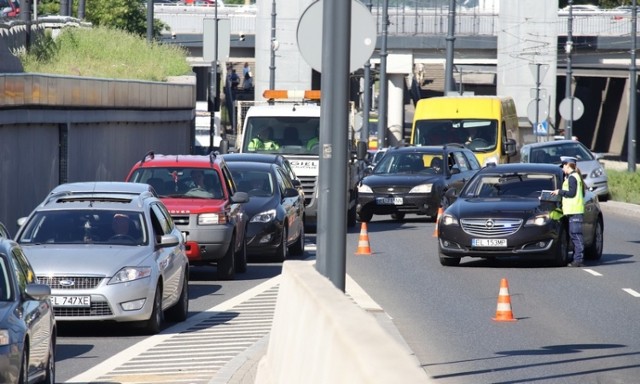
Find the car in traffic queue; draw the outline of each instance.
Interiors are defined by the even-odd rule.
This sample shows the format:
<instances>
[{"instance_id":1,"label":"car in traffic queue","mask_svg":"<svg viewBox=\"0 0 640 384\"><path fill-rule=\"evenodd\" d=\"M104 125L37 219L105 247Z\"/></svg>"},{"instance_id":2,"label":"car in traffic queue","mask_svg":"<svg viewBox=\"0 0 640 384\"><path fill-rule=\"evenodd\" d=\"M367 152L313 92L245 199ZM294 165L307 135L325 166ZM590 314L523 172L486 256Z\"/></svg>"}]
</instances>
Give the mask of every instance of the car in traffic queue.
<instances>
[{"instance_id":1,"label":"car in traffic queue","mask_svg":"<svg viewBox=\"0 0 640 384\"><path fill-rule=\"evenodd\" d=\"M186 239L186 252L191 265L217 265L216 278L220 280L233 280L236 273L245 273L247 266L246 241L245 236L247 223L243 205L250 200L245 192L239 192L223 157L212 152L208 156L196 155L168 155L156 154L151 151L132 167L125 181L136 183L146 183L152 186L169 211L173 220Z\"/></svg>"},{"instance_id":2,"label":"car in traffic queue","mask_svg":"<svg viewBox=\"0 0 640 384\"><path fill-rule=\"evenodd\" d=\"M49 285L39 283L32 267L20 246L15 242L6 238L0 238L0 382L10 384L40 383L55 384L55 354L57 334L56 322L49 296L51 292Z\"/></svg>"},{"instance_id":3,"label":"car in traffic queue","mask_svg":"<svg viewBox=\"0 0 640 384\"><path fill-rule=\"evenodd\" d=\"M567 156L576 158L578 167L587 188L598 196L601 201L607 201L610 197L610 193L608 185L608 177L604 166L599 160L603 157L602 154L596 154L589 150L585 145L578 141L565 139L566 140L558 140L532 143L523 145L520 150L520 158L522 163L547 163L561 165L561 156Z\"/></svg>"},{"instance_id":4,"label":"car in traffic queue","mask_svg":"<svg viewBox=\"0 0 640 384\"><path fill-rule=\"evenodd\" d=\"M548 192L562 188L564 174L558 165L534 163L511 163L497 165L493 164L483 168L466 184L457 196L450 192L449 196L453 202L443 213L437 224L438 242L440 264L447 266L457 266L463 257L492 259L517 257L551 262L558 266L565 266L572 260L567 218L562 215L559 196L553 196ZM583 227L584 245L584 259L597 260L602 256L604 221L597 196L592 191L586 191L584 199L585 206Z\"/></svg>"},{"instance_id":5,"label":"car in traffic queue","mask_svg":"<svg viewBox=\"0 0 640 384\"><path fill-rule=\"evenodd\" d=\"M247 254L262 257L270 254L275 261L285 261L290 255L301 256L304 252L305 235L304 224L304 197L294 185L285 169L276 164L272 163L241 161L230 161L228 165L240 191L246 192L250 197L249 202L245 204L245 211L248 218L247 237Z\"/></svg>"},{"instance_id":6,"label":"car in traffic queue","mask_svg":"<svg viewBox=\"0 0 640 384\"><path fill-rule=\"evenodd\" d=\"M459 144L448 144L443 146L420 146L389 149L372 171L362 179L359 186L357 211L360 221L367 222L375 215L391 215L393 219L402 220L409 213L428 216L435 221L440 207L446 207L448 203L445 193L451 189L460 190L466 181L472 177L481 167L472 151Z\"/></svg>"},{"instance_id":7,"label":"car in traffic queue","mask_svg":"<svg viewBox=\"0 0 640 384\"><path fill-rule=\"evenodd\" d=\"M16 241L21 245L39 280L51 287L51 300L57 321L111 321L130 324L148 334L159 332L166 318L179 323L187 318L189 301L188 294L189 264L182 235L175 226L166 208L149 185L120 182L78 182L58 185L26 218L20 218Z\"/></svg>"}]
</instances>

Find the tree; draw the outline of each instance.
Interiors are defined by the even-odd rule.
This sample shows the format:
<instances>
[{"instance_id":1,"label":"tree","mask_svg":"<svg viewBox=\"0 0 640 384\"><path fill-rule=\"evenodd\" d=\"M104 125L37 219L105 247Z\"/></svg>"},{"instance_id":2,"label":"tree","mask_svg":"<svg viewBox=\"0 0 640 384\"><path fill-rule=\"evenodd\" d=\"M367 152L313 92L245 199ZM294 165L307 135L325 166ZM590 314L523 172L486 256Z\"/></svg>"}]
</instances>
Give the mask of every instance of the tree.
<instances>
[{"instance_id":1,"label":"tree","mask_svg":"<svg viewBox=\"0 0 640 384\"><path fill-rule=\"evenodd\" d=\"M97 26L103 26L120 29L138 35L145 36L147 31L146 10L147 0L85 0L85 20ZM38 6L38 14L47 15L59 14L60 10L60 0L41 0ZM154 23L154 35L159 36L162 31L169 28L165 24L155 18ZM73 0L72 11L73 15L77 17L78 0Z\"/></svg>"}]
</instances>

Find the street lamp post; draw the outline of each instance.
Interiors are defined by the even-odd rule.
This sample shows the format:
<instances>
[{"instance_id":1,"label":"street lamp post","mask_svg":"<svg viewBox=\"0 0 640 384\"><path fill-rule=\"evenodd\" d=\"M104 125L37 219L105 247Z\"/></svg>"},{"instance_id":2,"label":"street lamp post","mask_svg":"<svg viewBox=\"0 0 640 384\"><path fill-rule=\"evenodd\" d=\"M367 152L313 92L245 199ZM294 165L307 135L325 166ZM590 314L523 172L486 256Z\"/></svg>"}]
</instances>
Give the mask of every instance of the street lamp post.
<instances>
[{"instance_id":1,"label":"street lamp post","mask_svg":"<svg viewBox=\"0 0 640 384\"><path fill-rule=\"evenodd\" d=\"M632 40L630 71L630 90L629 105L630 111L628 129L628 172L636 172L636 131L637 127L636 120L636 113L637 77L636 57L637 41L637 12L636 5L637 1L633 0L631 34Z\"/></svg>"},{"instance_id":2,"label":"street lamp post","mask_svg":"<svg viewBox=\"0 0 640 384\"><path fill-rule=\"evenodd\" d=\"M210 133L209 150L213 152L215 129L215 112L219 109L218 90L219 86L217 77L218 73L218 40L219 36L218 25L218 5L216 0L214 7L215 38L214 45L214 55L209 74L210 76L209 104L210 120ZM224 135L221 131L221 134L224 138Z\"/></svg>"},{"instance_id":3,"label":"street lamp post","mask_svg":"<svg viewBox=\"0 0 640 384\"><path fill-rule=\"evenodd\" d=\"M565 97L570 100L570 107L569 118L566 123L565 135L565 139L572 139L573 135L572 129L573 119L573 98L571 86L572 82L572 48L573 44L572 39L572 28L573 14L572 10L573 4L573 0L568 0L569 9L567 39L565 47L566 57L566 70Z\"/></svg>"},{"instance_id":4,"label":"street lamp post","mask_svg":"<svg viewBox=\"0 0 640 384\"><path fill-rule=\"evenodd\" d=\"M275 51L277 50L278 46L276 39L276 15L277 17L276 8L276 0L272 1L271 26L271 36L270 59L270 68L269 89L274 90L275 88Z\"/></svg>"}]
</instances>

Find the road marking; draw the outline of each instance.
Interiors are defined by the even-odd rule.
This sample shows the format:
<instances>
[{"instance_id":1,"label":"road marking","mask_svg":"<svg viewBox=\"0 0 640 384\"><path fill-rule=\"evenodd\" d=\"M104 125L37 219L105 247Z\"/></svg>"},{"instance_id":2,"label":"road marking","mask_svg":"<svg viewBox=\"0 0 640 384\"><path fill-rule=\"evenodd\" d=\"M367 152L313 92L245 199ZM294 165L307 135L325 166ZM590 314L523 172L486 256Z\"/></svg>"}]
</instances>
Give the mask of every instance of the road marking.
<instances>
[{"instance_id":1,"label":"road marking","mask_svg":"<svg viewBox=\"0 0 640 384\"><path fill-rule=\"evenodd\" d=\"M631 295L635 297L640 297L640 293L630 288L623 288L622 290Z\"/></svg>"},{"instance_id":2,"label":"road marking","mask_svg":"<svg viewBox=\"0 0 640 384\"><path fill-rule=\"evenodd\" d=\"M592 274L594 276L601 276L603 275L599 273L594 270L586 268L582 270L586 271L588 273Z\"/></svg>"},{"instance_id":3,"label":"road marking","mask_svg":"<svg viewBox=\"0 0 640 384\"><path fill-rule=\"evenodd\" d=\"M203 312L189 318L185 321L163 330L160 334L148 338L115 355L93 368L65 382L67 383L102 383L107 382L130 383L188 383L192 384L208 383L224 365L270 332L275 308L280 276L276 276L247 291Z\"/></svg>"}]
</instances>

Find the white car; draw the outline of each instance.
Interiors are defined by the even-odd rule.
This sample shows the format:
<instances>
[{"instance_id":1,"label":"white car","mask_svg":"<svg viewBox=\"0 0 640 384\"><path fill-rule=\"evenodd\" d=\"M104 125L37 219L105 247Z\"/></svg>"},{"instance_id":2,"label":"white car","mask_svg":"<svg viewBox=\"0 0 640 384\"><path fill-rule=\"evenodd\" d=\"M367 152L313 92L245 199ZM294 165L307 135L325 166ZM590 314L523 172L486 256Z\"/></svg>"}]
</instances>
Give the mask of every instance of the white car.
<instances>
[{"instance_id":1,"label":"white car","mask_svg":"<svg viewBox=\"0 0 640 384\"><path fill-rule=\"evenodd\" d=\"M586 187L597 195L600 200L605 201L609 199L610 193L608 186L608 178L603 164L598 161L602 158L602 154L594 154L584 145L578 141L574 140L553 140L555 141L540 142L523 145L520 150L520 154L521 162L561 164L560 157L565 156L575 157L577 160L577 166L581 173Z\"/></svg>"},{"instance_id":2,"label":"white car","mask_svg":"<svg viewBox=\"0 0 640 384\"><path fill-rule=\"evenodd\" d=\"M159 332L164 321L165 312L170 321L184 321L188 314L188 280L189 266L182 234L175 226L168 211L148 184L117 182L87 182L63 184L53 189L43 202L35 208L28 218L22 218L16 238L33 267L40 282L51 286L51 300L57 321L101 321L134 322L150 334Z\"/></svg>"}]
</instances>

